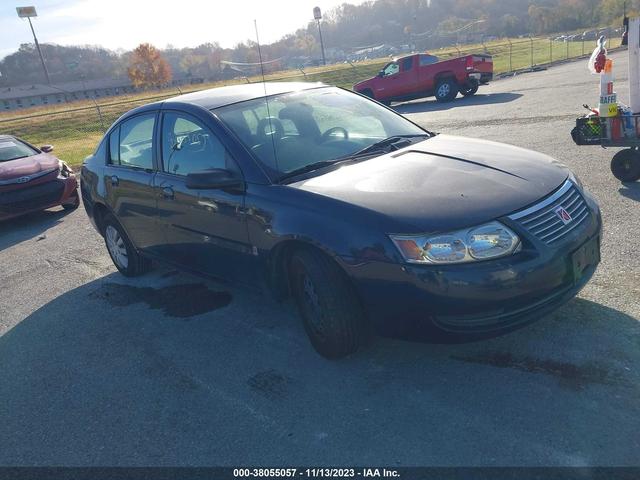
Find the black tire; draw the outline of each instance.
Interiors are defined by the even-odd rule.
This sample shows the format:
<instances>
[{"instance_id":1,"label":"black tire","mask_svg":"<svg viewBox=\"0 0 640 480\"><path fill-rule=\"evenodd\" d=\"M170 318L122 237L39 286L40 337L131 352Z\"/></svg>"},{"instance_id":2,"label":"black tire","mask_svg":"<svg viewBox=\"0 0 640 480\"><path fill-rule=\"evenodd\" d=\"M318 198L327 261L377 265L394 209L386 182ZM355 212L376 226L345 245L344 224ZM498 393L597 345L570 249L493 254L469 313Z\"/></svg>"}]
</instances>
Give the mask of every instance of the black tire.
<instances>
[{"instance_id":1,"label":"black tire","mask_svg":"<svg viewBox=\"0 0 640 480\"><path fill-rule=\"evenodd\" d=\"M446 78L439 81L436 86L435 95L437 101L442 102L448 102L453 101L456 97L459 90L457 83L454 78Z\"/></svg>"},{"instance_id":2,"label":"black tire","mask_svg":"<svg viewBox=\"0 0 640 480\"><path fill-rule=\"evenodd\" d=\"M464 96L471 96L478 92L479 87L479 83L478 81L473 79L469 79L465 84L460 87L460 93Z\"/></svg>"},{"instance_id":3,"label":"black tire","mask_svg":"<svg viewBox=\"0 0 640 480\"><path fill-rule=\"evenodd\" d=\"M613 174L616 178L622 182L634 182L640 179L640 152L635 149L627 149L617 152L612 158L610 167Z\"/></svg>"},{"instance_id":4,"label":"black tire","mask_svg":"<svg viewBox=\"0 0 640 480\"><path fill-rule=\"evenodd\" d=\"M360 92L360 93L365 96L372 99L375 99L374 95L372 90L368 89L366 89Z\"/></svg>"},{"instance_id":5,"label":"black tire","mask_svg":"<svg viewBox=\"0 0 640 480\"><path fill-rule=\"evenodd\" d=\"M388 100L382 100L376 99L374 94L372 90L368 89L366 89L361 92L361 94L369 98L376 100L386 106L390 106L392 101Z\"/></svg>"},{"instance_id":6,"label":"black tire","mask_svg":"<svg viewBox=\"0 0 640 480\"><path fill-rule=\"evenodd\" d=\"M62 206L65 211L71 211L77 209L80 205L80 199L78 194L76 190L76 195L74 200L72 203L62 204Z\"/></svg>"},{"instance_id":7,"label":"black tire","mask_svg":"<svg viewBox=\"0 0 640 480\"><path fill-rule=\"evenodd\" d=\"M140 255L136 250L122 227L112 214L107 214L103 221L103 234L108 253L117 269L124 275L128 277L133 277L141 275L150 270L152 265L150 260ZM121 254L117 253L110 245L113 233L112 228L117 232L118 237L121 242L114 241L114 245L117 245L119 250L125 252L126 261L122 258Z\"/></svg>"},{"instance_id":8,"label":"black tire","mask_svg":"<svg viewBox=\"0 0 640 480\"><path fill-rule=\"evenodd\" d=\"M309 249L296 251L290 259L289 270L291 291L303 321L304 327L315 350L325 358L336 359L349 355L358 349L366 337L364 314L352 286L337 265L323 253Z\"/></svg>"}]
</instances>

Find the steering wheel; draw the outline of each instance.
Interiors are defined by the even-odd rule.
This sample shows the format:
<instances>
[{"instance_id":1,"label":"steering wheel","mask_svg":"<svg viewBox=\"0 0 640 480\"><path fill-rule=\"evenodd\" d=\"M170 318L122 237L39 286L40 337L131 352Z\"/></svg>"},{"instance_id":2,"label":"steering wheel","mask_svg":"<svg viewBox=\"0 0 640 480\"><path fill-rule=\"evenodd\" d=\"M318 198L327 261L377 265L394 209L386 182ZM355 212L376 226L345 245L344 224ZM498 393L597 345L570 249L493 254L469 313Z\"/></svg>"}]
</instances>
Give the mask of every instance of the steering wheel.
<instances>
[{"instance_id":1,"label":"steering wheel","mask_svg":"<svg viewBox=\"0 0 640 480\"><path fill-rule=\"evenodd\" d=\"M274 135L276 139L281 139L284 135L284 128L282 122L278 118L274 117L265 117L258 122L257 129L257 135L260 143L264 143L269 142Z\"/></svg>"},{"instance_id":2,"label":"steering wheel","mask_svg":"<svg viewBox=\"0 0 640 480\"><path fill-rule=\"evenodd\" d=\"M332 127L323 133L320 139L321 143L323 143L327 141L332 137L334 133L339 132L337 133L342 133L344 141L349 139L349 135L347 130L346 129L342 127L336 126L337 127Z\"/></svg>"},{"instance_id":3,"label":"steering wheel","mask_svg":"<svg viewBox=\"0 0 640 480\"><path fill-rule=\"evenodd\" d=\"M184 138L181 143L180 148L186 152L195 153L201 152L205 150L207 146L207 136L201 133L197 132L193 132Z\"/></svg>"}]
</instances>

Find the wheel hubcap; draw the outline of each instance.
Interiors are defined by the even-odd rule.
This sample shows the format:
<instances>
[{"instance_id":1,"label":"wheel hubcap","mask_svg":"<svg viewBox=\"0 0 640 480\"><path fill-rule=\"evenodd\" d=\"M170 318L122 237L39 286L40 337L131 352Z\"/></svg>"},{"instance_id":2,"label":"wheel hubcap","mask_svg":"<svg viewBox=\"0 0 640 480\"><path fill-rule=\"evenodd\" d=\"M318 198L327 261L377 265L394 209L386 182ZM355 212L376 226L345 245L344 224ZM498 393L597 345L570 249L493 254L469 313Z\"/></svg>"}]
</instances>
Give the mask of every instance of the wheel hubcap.
<instances>
[{"instance_id":1,"label":"wheel hubcap","mask_svg":"<svg viewBox=\"0 0 640 480\"><path fill-rule=\"evenodd\" d=\"M110 253L117 266L124 269L128 268L128 257L125 243L124 242L117 229L111 225L107 225L105 234L107 246Z\"/></svg>"},{"instance_id":2,"label":"wheel hubcap","mask_svg":"<svg viewBox=\"0 0 640 480\"><path fill-rule=\"evenodd\" d=\"M450 88L448 84L444 84L439 87L438 92L440 97L443 97L448 95L450 91Z\"/></svg>"},{"instance_id":3,"label":"wheel hubcap","mask_svg":"<svg viewBox=\"0 0 640 480\"><path fill-rule=\"evenodd\" d=\"M312 280L310 279L308 275L304 275L302 282L302 291L307 309L310 322L313 329L316 334L323 337L326 329L322 309L321 310L319 299Z\"/></svg>"}]
</instances>

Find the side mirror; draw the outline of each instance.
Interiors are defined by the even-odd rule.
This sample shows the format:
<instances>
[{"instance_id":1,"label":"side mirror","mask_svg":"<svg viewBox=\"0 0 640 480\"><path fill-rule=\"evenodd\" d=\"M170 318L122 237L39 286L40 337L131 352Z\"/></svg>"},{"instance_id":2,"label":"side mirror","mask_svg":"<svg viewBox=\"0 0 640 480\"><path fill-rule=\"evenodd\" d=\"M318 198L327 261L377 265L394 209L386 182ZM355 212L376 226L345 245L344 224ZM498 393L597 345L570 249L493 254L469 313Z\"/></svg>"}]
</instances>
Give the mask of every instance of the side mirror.
<instances>
[{"instance_id":1,"label":"side mirror","mask_svg":"<svg viewBox=\"0 0 640 480\"><path fill-rule=\"evenodd\" d=\"M51 153L54 149L53 145L43 145L44 146L40 147L40 150L45 153Z\"/></svg>"},{"instance_id":2,"label":"side mirror","mask_svg":"<svg viewBox=\"0 0 640 480\"><path fill-rule=\"evenodd\" d=\"M186 176L186 187L193 190L204 189L216 189L228 191L244 192L245 186L243 179L239 178L235 173L225 169L210 169L191 173Z\"/></svg>"},{"instance_id":3,"label":"side mirror","mask_svg":"<svg viewBox=\"0 0 640 480\"><path fill-rule=\"evenodd\" d=\"M378 72L377 77L382 78L384 75L384 71L382 70Z\"/></svg>"}]
</instances>

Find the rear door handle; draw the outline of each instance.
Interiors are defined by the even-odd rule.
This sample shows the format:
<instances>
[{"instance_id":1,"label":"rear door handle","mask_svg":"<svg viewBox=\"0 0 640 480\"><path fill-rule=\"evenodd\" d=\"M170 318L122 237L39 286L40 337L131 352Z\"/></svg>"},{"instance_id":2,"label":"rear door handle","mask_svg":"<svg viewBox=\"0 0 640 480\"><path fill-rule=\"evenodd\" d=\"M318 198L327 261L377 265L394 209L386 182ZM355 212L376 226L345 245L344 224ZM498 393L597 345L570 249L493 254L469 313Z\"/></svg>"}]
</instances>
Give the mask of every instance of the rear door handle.
<instances>
[{"instance_id":1,"label":"rear door handle","mask_svg":"<svg viewBox=\"0 0 640 480\"><path fill-rule=\"evenodd\" d=\"M162 196L166 199L173 199L174 197L174 190L170 187L164 187L162 190Z\"/></svg>"},{"instance_id":2,"label":"rear door handle","mask_svg":"<svg viewBox=\"0 0 640 480\"><path fill-rule=\"evenodd\" d=\"M114 186L118 186L119 184L119 179L116 175L112 175L110 179L111 181L111 185Z\"/></svg>"}]
</instances>

